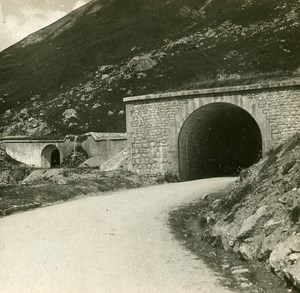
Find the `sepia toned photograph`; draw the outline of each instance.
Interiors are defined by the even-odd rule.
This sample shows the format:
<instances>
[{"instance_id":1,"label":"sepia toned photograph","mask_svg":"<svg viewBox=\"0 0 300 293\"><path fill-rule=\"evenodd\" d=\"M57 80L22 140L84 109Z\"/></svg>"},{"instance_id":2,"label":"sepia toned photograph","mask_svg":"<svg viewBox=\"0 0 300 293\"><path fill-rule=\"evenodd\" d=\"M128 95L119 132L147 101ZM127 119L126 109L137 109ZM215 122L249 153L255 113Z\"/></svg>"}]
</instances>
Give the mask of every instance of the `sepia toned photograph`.
<instances>
[{"instance_id":1,"label":"sepia toned photograph","mask_svg":"<svg viewBox=\"0 0 300 293\"><path fill-rule=\"evenodd\" d=\"M300 0L0 0L0 293L300 293Z\"/></svg>"}]
</instances>

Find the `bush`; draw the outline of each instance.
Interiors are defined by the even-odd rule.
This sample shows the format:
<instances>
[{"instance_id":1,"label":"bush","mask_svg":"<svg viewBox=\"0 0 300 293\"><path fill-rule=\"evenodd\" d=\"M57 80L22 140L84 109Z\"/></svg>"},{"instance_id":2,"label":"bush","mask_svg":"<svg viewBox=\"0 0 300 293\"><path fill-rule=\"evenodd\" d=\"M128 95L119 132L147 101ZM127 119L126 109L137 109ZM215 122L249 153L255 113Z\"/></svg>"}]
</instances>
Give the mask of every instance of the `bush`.
<instances>
[{"instance_id":1,"label":"bush","mask_svg":"<svg viewBox=\"0 0 300 293\"><path fill-rule=\"evenodd\" d=\"M241 182L245 181L248 177L250 173L250 172L249 168L245 169L244 169L240 171L239 178L240 182Z\"/></svg>"},{"instance_id":2,"label":"bush","mask_svg":"<svg viewBox=\"0 0 300 293\"><path fill-rule=\"evenodd\" d=\"M300 174L299 174L295 181L296 185L295 187L298 189L299 187L300 189Z\"/></svg>"},{"instance_id":3,"label":"bush","mask_svg":"<svg viewBox=\"0 0 300 293\"><path fill-rule=\"evenodd\" d=\"M296 160L292 160L294 161L290 161L285 164L282 171L282 175L286 175L294 166L296 164Z\"/></svg>"},{"instance_id":4,"label":"bush","mask_svg":"<svg viewBox=\"0 0 300 293\"><path fill-rule=\"evenodd\" d=\"M290 211L289 215L290 219L293 223L299 222L298 221L300 218L300 207L299 205L295 207Z\"/></svg>"},{"instance_id":5,"label":"bush","mask_svg":"<svg viewBox=\"0 0 300 293\"><path fill-rule=\"evenodd\" d=\"M263 165L260 171L260 175L263 175L261 176L265 177L263 176L267 174L263 174L268 172L267 171L270 167L276 163L278 158L277 159L277 154L275 153L271 153L268 157L264 164Z\"/></svg>"},{"instance_id":6,"label":"bush","mask_svg":"<svg viewBox=\"0 0 300 293\"><path fill-rule=\"evenodd\" d=\"M175 183L180 181L177 175L174 174L170 172L166 172L166 173L162 175L163 174L158 175L156 181L159 183Z\"/></svg>"},{"instance_id":7,"label":"bush","mask_svg":"<svg viewBox=\"0 0 300 293\"><path fill-rule=\"evenodd\" d=\"M69 170L64 168L63 171L62 175L65 177L68 177L69 175Z\"/></svg>"},{"instance_id":8,"label":"bush","mask_svg":"<svg viewBox=\"0 0 300 293\"><path fill-rule=\"evenodd\" d=\"M298 146L300 145L300 133L297 133L293 138L289 145L286 148L283 153L283 155L287 154L288 153Z\"/></svg>"},{"instance_id":9,"label":"bush","mask_svg":"<svg viewBox=\"0 0 300 293\"><path fill-rule=\"evenodd\" d=\"M275 156L282 150L284 145L282 144L280 144L280 145L274 148L269 149L266 154L268 156L273 156L271 155Z\"/></svg>"},{"instance_id":10,"label":"bush","mask_svg":"<svg viewBox=\"0 0 300 293\"><path fill-rule=\"evenodd\" d=\"M236 188L237 189L232 190L229 196L230 197L225 197L221 199L220 203L218 205L219 210L225 211L232 211L234 207L238 204L252 191L254 186L250 183L248 182L243 185Z\"/></svg>"},{"instance_id":11,"label":"bush","mask_svg":"<svg viewBox=\"0 0 300 293\"><path fill-rule=\"evenodd\" d=\"M77 146L75 150L76 151L71 152L68 156L65 157L61 165L70 168L75 168L77 167L86 160L88 159L88 155L86 151L80 146Z\"/></svg>"}]
</instances>

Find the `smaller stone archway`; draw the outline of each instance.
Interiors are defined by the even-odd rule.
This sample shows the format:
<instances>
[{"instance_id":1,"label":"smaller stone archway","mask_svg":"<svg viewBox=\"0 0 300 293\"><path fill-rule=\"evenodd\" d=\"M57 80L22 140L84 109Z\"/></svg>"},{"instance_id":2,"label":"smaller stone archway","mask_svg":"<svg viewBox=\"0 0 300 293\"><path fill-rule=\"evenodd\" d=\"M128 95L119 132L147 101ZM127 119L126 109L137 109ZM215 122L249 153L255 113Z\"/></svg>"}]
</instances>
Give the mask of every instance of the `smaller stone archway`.
<instances>
[{"instance_id":1,"label":"smaller stone archway","mask_svg":"<svg viewBox=\"0 0 300 293\"><path fill-rule=\"evenodd\" d=\"M56 167L60 166L60 153L58 149L55 145L47 145L43 150L41 154L41 167L43 168L47 168Z\"/></svg>"}]
</instances>

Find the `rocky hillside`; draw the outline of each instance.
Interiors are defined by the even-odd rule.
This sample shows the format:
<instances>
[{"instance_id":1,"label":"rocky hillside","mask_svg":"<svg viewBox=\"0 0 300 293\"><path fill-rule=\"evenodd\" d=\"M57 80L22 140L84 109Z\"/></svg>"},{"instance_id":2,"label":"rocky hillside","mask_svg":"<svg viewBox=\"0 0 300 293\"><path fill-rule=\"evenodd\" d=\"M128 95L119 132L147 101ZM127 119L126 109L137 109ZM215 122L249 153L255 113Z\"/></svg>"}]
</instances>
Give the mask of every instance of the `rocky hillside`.
<instances>
[{"instance_id":1,"label":"rocky hillside","mask_svg":"<svg viewBox=\"0 0 300 293\"><path fill-rule=\"evenodd\" d=\"M54 24L31 35L22 41L0 53L0 133L4 135L59 136L69 133L92 131L125 131L125 119L123 97L133 95L183 89L238 84L288 78L298 78L300 74L300 24L299 20L300 4L298 0L234 0L230 1L216 0L92 0L91 2L68 15Z\"/></svg>"},{"instance_id":2,"label":"rocky hillside","mask_svg":"<svg viewBox=\"0 0 300 293\"><path fill-rule=\"evenodd\" d=\"M240 182L235 187L221 195L208 196L205 202L198 206L197 218L202 224L202 237L215 246L221 245L227 251L232 251L238 254L243 260L250 261L256 260L266 262L274 273L286 280L300 290L300 158L300 133L291 139L285 144L272 151L269 156L241 174Z\"/></svg>"}]
</instances>

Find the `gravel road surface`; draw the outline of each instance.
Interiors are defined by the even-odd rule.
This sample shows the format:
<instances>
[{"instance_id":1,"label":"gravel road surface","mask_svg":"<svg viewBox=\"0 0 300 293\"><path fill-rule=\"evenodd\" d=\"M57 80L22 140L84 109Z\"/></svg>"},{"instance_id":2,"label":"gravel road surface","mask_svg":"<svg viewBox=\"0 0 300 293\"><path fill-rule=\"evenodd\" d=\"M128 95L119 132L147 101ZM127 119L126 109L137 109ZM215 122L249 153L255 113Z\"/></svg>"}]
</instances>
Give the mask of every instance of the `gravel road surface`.
<instances>
[{"instance_id":1,"label":"gravel road surface","mask_svg":"<svg viewBox=\"0 0 300 293\"><path fill-rule=\"evenodd\" d=\"M219 282L219 277L207 268L205 264L181 246L173 237L167 225L168 213L174 207L201 197L208 193L220 190L236 179L230 178L216 178L180 183L102 194L72 201L15 215L0 219L0 293L9 293L136 293L170 293L193 292L210 293L227 293L231 291L222 287Z\"/></svg>"}]
</instances>

